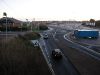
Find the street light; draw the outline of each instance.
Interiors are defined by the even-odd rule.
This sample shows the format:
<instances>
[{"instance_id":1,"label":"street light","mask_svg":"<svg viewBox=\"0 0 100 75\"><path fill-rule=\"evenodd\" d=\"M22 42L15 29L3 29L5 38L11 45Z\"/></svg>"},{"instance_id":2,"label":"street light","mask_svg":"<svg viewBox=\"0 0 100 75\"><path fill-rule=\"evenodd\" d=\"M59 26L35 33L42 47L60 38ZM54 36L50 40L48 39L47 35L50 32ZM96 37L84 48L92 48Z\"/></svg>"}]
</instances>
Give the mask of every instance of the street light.
<instances>
[{"instance_id":1,"label":"street light","mask_svg":"<svg viewBox=\"0 0 100 75\"><path fill-rule=\"evenodd\" d=\"M6 16L6 42L7 40L7 13L5 12L4 11L3 16Z\"/></svg>"},{"instance_id":2,"label":"street light","mask_svg":"<svg viewBox=\"0 0 100 75\"><path fill-rule=\"evenodd\" d=\"M28 30L28 26L29 24L28 19L26 19L27 23L27 32Z\"/></svg>"},{"instance_id":3,"label":"street light","mask_svg":"<svg viewBox=\"0 0 100 75\"><path fill-rule=\"evenodd\" d=\"M35 19L34 17L32 23L33 21L33 25L31 22L31 32L33 28L33 26L35 23Z\"/></svg>"}]
</instances>

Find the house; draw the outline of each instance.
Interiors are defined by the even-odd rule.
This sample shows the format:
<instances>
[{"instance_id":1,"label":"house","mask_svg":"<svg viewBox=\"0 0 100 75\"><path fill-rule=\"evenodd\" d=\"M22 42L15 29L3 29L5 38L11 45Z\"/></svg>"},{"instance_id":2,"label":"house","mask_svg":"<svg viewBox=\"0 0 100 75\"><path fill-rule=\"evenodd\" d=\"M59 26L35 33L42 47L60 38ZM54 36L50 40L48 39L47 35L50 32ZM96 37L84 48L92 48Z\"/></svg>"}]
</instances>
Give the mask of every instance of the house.
<instances>
[{"instance_id":1,"label":"house","mask_svg":"<svg viewBox=\"0 0 100 75\"><path fill-rule=\"evenodd\" d=\"M95 22L86 21L82 21L82 25L91 26L95 26Z\"/></svg>"},{"instance_id":2,"label":"house","mask_svg":"<svg viewBox=\"0 0 100 75\"><path fill-rule=\"evenodd\" d=\"M14 27L20 27L22 23L23 22L16 19L7 17L8 18L4 17L0 19L0 27L4 27L5 28L7 24L8 29L9 28Z\"/></svg>"}]
</instances>

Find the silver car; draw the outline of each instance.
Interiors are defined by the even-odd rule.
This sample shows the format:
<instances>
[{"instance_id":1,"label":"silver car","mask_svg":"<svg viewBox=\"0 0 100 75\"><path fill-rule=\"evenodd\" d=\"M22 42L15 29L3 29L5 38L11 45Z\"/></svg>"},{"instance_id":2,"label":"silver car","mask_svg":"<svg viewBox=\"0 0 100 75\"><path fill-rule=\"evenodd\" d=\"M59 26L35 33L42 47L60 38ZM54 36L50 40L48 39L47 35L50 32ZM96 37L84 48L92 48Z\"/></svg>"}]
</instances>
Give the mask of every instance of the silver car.
<instances>
[{"instance_id":1,"label":"silver car","mask_svg":"<svg viewBox=\"0 0 100 75\"><path fill-rule=\"evenodd\" d=\"M48 35L46 33L43 37L44 39L48 39Z\"/></svg>"}]
</instances>

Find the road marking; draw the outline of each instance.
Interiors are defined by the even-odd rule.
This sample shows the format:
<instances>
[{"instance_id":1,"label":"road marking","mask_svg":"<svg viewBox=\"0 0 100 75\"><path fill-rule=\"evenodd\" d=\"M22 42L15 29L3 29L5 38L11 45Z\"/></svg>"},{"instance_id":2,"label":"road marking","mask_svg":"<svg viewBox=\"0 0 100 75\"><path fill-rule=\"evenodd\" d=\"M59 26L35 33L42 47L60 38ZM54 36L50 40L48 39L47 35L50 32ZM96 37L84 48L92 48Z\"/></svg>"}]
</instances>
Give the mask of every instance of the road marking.
<instances>
[{"instance_id":1,"label":"road marking","mask_svg":"<svg viewBox=\"0 0 100 75\"><path fill-rule=\"evenodd\" d=\"M93 50L83 46L73 42L65 37L68 35L66 33L64 36L64 39L72 43L73 44L78 45L82 48L86 50L85 51L81 50L78 49L78 50L83 52L93 57L98 60L100 60L100 53L97 52ZM99 56L95 56L95 54L97 55ZM92 54L89 53L93 52L92 53ZM74 48L75 48L75 47L74 46Z\"/></svg>"},{"instance_id":2,"label":"road marking","mask_svg":"<svg viewBox=\"0 0 100 75\"><path fill-rule=\"evenodd\" d=\"M40 46L42 52L52 74L52 75L55 75L55 73L52 67L52 64L50 63L50 58L48 52L47 51L46 45L44 41L42 38L40 39L44 45L41 46L40 42L39 42L39 46ZM47 57L46 56L42 47L43 46L44 47L47 54ZM39 34L42 35L42 34ZM47 57L48 57L48 58ZM49 60L48 60L49 59Z\"/></svg>"},{"instance_id":3,"label":"road marking","mask_svg":"<svg viewBox=\"0 0 100 75\"><path fill-rule=\"evenodd\" d=\"M59 41L56 37L55 37L57 32L56 31L53 35L52 33L54 40Z\"/></svg>"}]
</instances>

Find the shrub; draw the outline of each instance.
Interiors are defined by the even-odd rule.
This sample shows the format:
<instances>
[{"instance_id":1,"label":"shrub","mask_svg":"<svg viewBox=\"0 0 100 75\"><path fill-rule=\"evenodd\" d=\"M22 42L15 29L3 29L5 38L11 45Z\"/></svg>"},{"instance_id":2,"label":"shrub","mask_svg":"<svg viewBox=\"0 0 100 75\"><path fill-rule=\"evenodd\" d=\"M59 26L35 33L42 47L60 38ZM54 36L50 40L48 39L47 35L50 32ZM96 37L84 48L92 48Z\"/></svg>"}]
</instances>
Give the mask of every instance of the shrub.
<instances>
[{"instance_id":1,"label":"shrub","mask_svg":"<svg viewBox=\"0 0 100 75\"><path fill-rule=\"evenodd\" d=\"M100 27L100 21L96 21L95 24L96 27Z\"/></svg>"},{"instance_id":2,"label":"shrub","mask_svg":"<svg viewBox=\"0 0 100 75\"><path fill-rule=\"evenodd\" d=\"M18 36L24 40L32 40L39 39L40 38L40 34L36 32L31 32L29 33L28 33L22 36L23 35L20 35Z\"/></svg>"},{"instance_id":3,"label":"shrub","mask_svg":"<svg viewBox=\"0 0 100 75\"><path fill-rule=\"evenodd\" d=\"M47 30L49 28L45 25L42 25L38 27L40 28L38 29L43 30Z\"/></svg>"}]
</instances>

